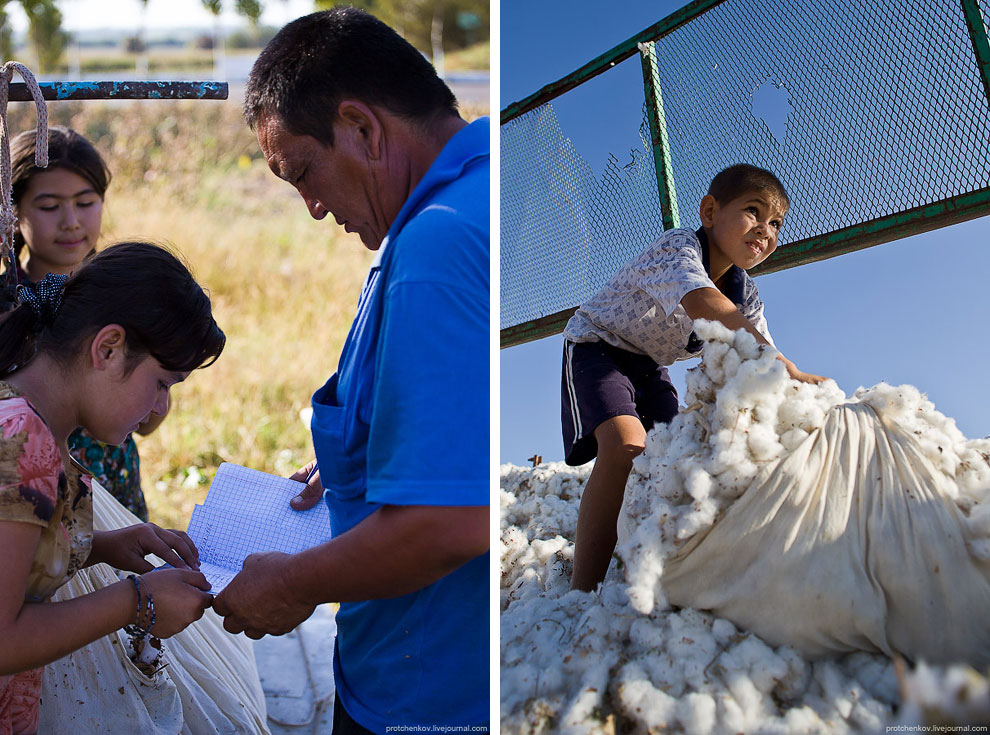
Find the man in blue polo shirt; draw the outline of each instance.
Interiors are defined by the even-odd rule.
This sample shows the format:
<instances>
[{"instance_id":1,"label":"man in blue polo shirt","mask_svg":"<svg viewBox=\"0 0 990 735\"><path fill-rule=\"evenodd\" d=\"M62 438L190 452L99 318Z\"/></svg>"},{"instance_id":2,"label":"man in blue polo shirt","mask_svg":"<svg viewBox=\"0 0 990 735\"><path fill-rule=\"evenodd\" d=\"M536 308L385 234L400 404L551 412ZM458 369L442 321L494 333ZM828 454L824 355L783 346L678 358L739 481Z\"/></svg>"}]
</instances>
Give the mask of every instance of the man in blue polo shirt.
<instances>
[{"instance_id":1,"label":"man in blue polo shirt","mask_svg":"<svg viewBox=\"0 0 990 735\"><path fill-rule=\"evenodd\" d=\"M256 61L246 91L245 112L273 173L296 186L314 219L329 215L378 253L361 293L357 311L335 373L313 397L312 430L319 472L293 507L306 508L324 491L334 539L297 555L255 554L214 602L227 630L255 636L286 633L308 617L318 603L340 602L334 667L336 692L334 733L384 733L388 727L432 732L482 730L489 720L489 138L487 118L469 124L458 116L454 97L423 56L385 25L360 10L340 7L303 17L282 29Z\"/></svg>"}]
</instances>

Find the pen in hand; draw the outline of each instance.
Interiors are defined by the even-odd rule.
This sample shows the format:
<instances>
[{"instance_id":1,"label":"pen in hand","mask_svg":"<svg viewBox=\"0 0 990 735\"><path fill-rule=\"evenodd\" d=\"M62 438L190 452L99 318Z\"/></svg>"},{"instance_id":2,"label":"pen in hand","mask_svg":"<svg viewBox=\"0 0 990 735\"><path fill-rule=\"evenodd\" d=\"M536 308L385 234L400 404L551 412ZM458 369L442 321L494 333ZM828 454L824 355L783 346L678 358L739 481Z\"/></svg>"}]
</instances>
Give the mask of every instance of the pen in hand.
<instances>
[{"instance_id":1,"label":"pen in hand","mask_svg":"<svg viewBox=\"0 0 990 735\"><path fill-rule=\"evenodd\" d=\"M307 486L295 497L290 502L290 507L298 511L308 510L318 503L322 494L316 489L309 486L310 482L319 470L318 463L314 463L306 478L303 485Z\"/></svg>"},{"instance_id":2,"label":"pen in hand","mask_svg":"<svg viewBox=\"0 0 990 735\"><path fill-rule=\"evenodd\" d=\"M313 468L311 469L304 482L305 485L308 485L310 481L319 469L318 463L314 462Z\"/></svg>"}]
</instances>

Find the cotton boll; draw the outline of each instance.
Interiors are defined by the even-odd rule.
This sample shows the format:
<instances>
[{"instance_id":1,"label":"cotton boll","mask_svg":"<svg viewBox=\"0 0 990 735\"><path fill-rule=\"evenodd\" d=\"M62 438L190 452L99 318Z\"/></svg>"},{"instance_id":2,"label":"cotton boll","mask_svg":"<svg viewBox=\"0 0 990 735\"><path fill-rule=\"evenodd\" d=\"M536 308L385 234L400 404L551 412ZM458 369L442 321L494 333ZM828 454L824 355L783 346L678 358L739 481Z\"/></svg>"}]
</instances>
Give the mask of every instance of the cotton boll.
<instances>
[{"instance_id":1,"label":"cotton boll","mask_svg":"<svg viewBox=\"0 0 990 735\"><path fill-rule=\"evenodd\" d=\"M962 496L970 498L978 502L985 502L990 499L990 444L985 439L966 443L960 454L960 461L955 472L955 478Z\"/></svg>"},{"instance_id":2,"label":"cotton boll","mask_svg":"<svg viewBox=\"0 0 990 735\"><path fill-rule=\"evenodd\" d=\"M769 461L783 454L783 447L778 439L778 435L771 428L761 425L753 425L748 432L747 446L755 461Z\"/></svg>"},{"instance_id":3,"label":"cotton boll","mask_svg":"<svg viewBox=\"0 0 990 735\"><path fill-rule=\"evenodd\" d=\"M709 375L697 368L693 368L688 370L685 376L686 400L689 405L698 402L708 403L715 399L716 391L716 387Z\"/></svg>"},{"instance_id":4,"label":"cotton boll","mask_svg":"<svg viewBox=\"0 0 990 735\"><path fill-rule=\"evenodd\" d=\"M674 698L653 686L642 669L634 665L626 665L623 669L616 686L617 699L622 711L651 730L663 730L675 717L677 702Z\"/></svg>"},{"instance_id":5,"label":"cotton boll","mask_svg":"<svg viewBox=\"0 0 990 735\"><path fill-rule=\"evenodd\" d=\"M811 666L792 649L788 647L782 647L777 650L777 655L786 666L786 672L778 678L773 693L784 702L797 701L802 693L807 690L811 675Z\"/></svg>"},{"instance_id":6,"label":"cotton boll","mask_svg":"<svg viewBox=\"0 0 990 735\"><path fill-rule=\"evenodd\" d=\"M658 625L654 618L640 617L635 620L630 627L629 632L630 641L636 649L648 651L663 649L665 641L665 632L662 625Z\"/></svg>"},{"instance_id":7,"label":"cotton boll","mask_svg":"<svg viewBox=\"0 0 990 735\"><path fill-rule=\"evenodd\" d=\"M767 719L767 715L772 709L767 706L766 697L757 687L754 681L748 677L743 675L726 676L728 689L740 709L743 722L743 727L738 731L745 732L751 732Z\"/></svg>"},{"instance_id":8,"label":"cotton boll","mask_svg":"<svg viewBox=\"0 0 990 735\"><path fill-rule=\"evenodd\" d=\"M893 662L889 659L871 654L856 652L845 656L840 663L843 673L863 687L870 696L890 705L896 704L900 699L899 685Z\"/></svg>"},{"instance_id":9,"label":"cotton boll","mask_svg":"<svg viewBox=\"0 0 990 735\"><path fill-rule=\"evenodd\" d=\"M714 698L710 694L692 693L687 695L678 701L674 715L685 733L691 733L695 735L709 735L716 732L717 722L717 710Z\"/></svg>"},{"instance_id":10,"label":"cotton boll","mask_svg":"<svg viewBox=\"0 0 990 735\"><path fill-rule=\"evenodd\" d=\"M735 645L719 659L724 666L728 667L727 661L731 661L738 670L747 672L748 676L760 691L769 692L774 688L776 682L786 677L789 672L788 663L777 655L768 645L755 636L749 635Z\"/></svg>"},{"instance_id":11,"label":"cotton boll","mask_svg":"<svg viewBox=\"0 0 990 735\"><path fill-rule=\"evenodd\" d=\"M689 495L697 500L703 500L709 497L712 486L712 477L696 462L694 462L688 467L680 469L685 478L684 485Z\"/></svg>"},{"instance_id":12,"label":"cotton boll","mask_svg":"<svg viewBox=\"0 0 990 735\"><path fill-rule=\"evenodd\" d=\"M966 725L990 723L990 679L965 666L952 666L945 669L932 668L921 662L915 670L906 672L903 679L904 700L896 721L896 725L915 726L935 724L946 725Z\"/></svg>"},{"instance_id":13,"label":"cotton boll","mask_svg":"<svg viewBox=\"0 0 990 735\"><path fill-rule=\"evenodd\" d=\"M780 444L786 452L793 452L810 434L801 428L794 428L788 430L780 436Z\"/></svg>"},{"instance_id":14,"label":"cotton boll","mask_svg":"<svg viewBox=\"0 0 990 735\"><path fill-rule=\"evenodd\" d=\"M789 733L806 733L810 735L839 735L848 731L843 722L835 723L825 723L814 709L808 705L789 709L785 714L782 724L782 731Z\"/></svg>"},{"instance_id":15,"label":"cotton boll","mask_svg":"<svg viewBox=\"0 0 990 735\"><path fill-rule=\"evenodd\" d=\"M641 615L648 615L656 607L664 607L665 601L660 586L663 563L663 555L657 543L644 544L635 536L628 544L620 548L618 552L625 562L624 576L628 586L627 591L630 607Z\"/></svg>"},{"instance_id":16,"label":"cotton boll","mask_svg":"<svg viewBox=\"0 0 990 735\"><path fill-rule=\"evenodd\" d=\"M703 689L709 681L709 668L718 655L720 648L711 631L711 618L688 608L669 616L670 629L667 651L682 673L683 682L693 690Z\"/></svg>"},{"instance_id":17,"label":"cotton boll","mask_svg":"<svg viewBox=\"0 0 990 735\"><path fill-rule=\"evenodd\" d=\"M720 647L724 647L732 641L737 634L737 630L734 624L727 620L720 618L715 618L712 624L712 633L717 643Z\"/></svg>"},{"instance_id":18,"label":"cotton boll","mask_svg":"<svg viewBox=\"0 0 990 735\"><path fill-rule=\"evenodd\" d=\"M737 374L743 360L739 353L735 350L728 350L724 356L722 366L722 371L726 382L734 378Z\"/></svg>"},{"instance_id":19,"label":"cotton boll","mask_svg":"<svg viewBox=\"0 0 990 735\"><path fill-rule=\"evenodd\" d=\"M734 345L736 351L742 360L746 361L761 360L783 367L782 363L776 359L779 353L774 348L757 343L755 338L750 333L739 330L736 334L736 339Z\"/></svg>"},{"instance_id":20,"label":"cotton boll","mask_svg":"<svg viewBox=\"0 0 990 735\"><path fill-rule=\"evenodd\" d=\"M982 503L973 507L965 521L967 536L966 540L967 548L973 557L985 561L990 561L990 503Z\"/></svg>"},{"instance_id":21,"label":"cotton boll","mask_svg":"<svg viewBox=\"0 0 990 735\"><path fill-rule=\"evenodd\" d=\"M718 385L724 384L726 377L724 363L726 356L731 351L731 346L727 344L717 342L706 345L704 353L705 363L705 373L709 380ZM738 356L735 356L734 367L738 368Z\"/></svg>"},{"instance_id":22,"label":"cotton boll","mask_svg":"<svg viewBox=\"0 0 990 735\"><path fill-rule=\"evenodd\" d=\"M716 700L718 721L720 722L722 731L728 733L747 733L747 718L743 707L732 696L727 690L721 690Z\"/></svg>"},{"instance_id":23,"label":"cotton boll","mask_svg":"<svg viewBox=\"0 0 990 735\"><path fill-rule=\"evenodd\" d=\"M694 328L696 333L699 338L706 343L706 350L710 343L715 343L719 342L729 344L733 343L735 332L717 320L697 319L694 322Z\"/></svg>"},{"instance_id":24,"label":"cotton boll","mask_svg":"<svg viewBox=\"0 0 990 735\"><path fill-rule=\"evenodd\" d=\"M816 663L813 668L813 678L820 687L823 693L823 697L843 720L849 717L853 704L848 691L848 683L836 664L830 661L822 661Z\"/></svg>"},{"instance_id":25,"label":"cotton boll","mask_svg":"<svg viewBox=\"0 0 990 735\"><path fill-rule=\"evenodd\" d=\"M718 510L717 504L708 499L693 502L691 509L691 513L684 516L678 521L676 535L677 541L684 541L690 538L702 529L710 527L714 521Z\"/></svg>"}]
</instances>

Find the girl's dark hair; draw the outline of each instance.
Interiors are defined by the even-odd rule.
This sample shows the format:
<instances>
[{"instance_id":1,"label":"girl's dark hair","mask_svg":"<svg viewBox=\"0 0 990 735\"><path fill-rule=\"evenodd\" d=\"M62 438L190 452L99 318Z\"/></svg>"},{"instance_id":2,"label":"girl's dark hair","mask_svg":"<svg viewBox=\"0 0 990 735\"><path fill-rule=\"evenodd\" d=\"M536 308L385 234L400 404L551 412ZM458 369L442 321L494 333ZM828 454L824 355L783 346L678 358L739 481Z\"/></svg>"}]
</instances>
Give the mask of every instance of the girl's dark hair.
<instances>
[{"instance_id":1,"label":"girl's dark hair","mask_svg":"<svg viewBox=\"0 0 990 735\"><path fill-rule=\"evenodd\" d=\"M33 175L38 173L61 168L77 174L89 182L102 199L110 183L111 174L99 152L85 137L68 128L58 126L49 128L49 163L47 168L38 168L35 163L36 130L29 130L21 133L11 141L12 201L18 207ZM14 239L15 252L19 257L25 241L18 229Z\"/></svg>"},{"instance_id":2,"label":"girl's dark hair","mask_svg":"<svg viewBox=\"0 0 990 735\"><path fill-rule=\"evenodd\" d=\"M106 248L84 263L66 282L60 307L50 323L41 323L29 304L21 304L0 318L0 375L6 375L23 366L37 353L44 353L68 369L86 340L108 324L119 324L125 329L127 354L132 368L146 355L151 355L167 370L184 372L212 364L222 352L226 337L213 318L210 299L181 260L167 249L148 242L124 242Z\"/></svg>"}]
</instances>

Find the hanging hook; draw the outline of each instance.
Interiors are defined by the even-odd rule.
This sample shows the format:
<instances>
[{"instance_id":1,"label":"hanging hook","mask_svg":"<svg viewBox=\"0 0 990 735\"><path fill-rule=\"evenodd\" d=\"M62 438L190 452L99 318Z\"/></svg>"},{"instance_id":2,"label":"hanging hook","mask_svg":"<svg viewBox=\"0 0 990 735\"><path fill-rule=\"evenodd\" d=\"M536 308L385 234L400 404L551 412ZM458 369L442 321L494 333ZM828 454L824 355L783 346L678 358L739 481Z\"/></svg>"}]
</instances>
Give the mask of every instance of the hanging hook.
<instances>
[{"instance_id":1,"label":"hanging hook","mask_svg":"<svg viewBox=\"0 0 990 735\"><path fill-rule=\"evenodd\" d=\"M48 166L48 115L47 106L40 88L32 72L24 65L15 61L8 61L0 69L0 235L2 235L2 251L0 257L6 258L6 285L12 293L18 282L16 256L14 249L14 233L17 221L14 211L12 196L12 176L10 154L10 138L7 117L7 108L9 97L9 87L14 70L21 76L30 92L36 107L37 119L35 153L35 163L40 169Z\"/></svg>"}]
</instances>

